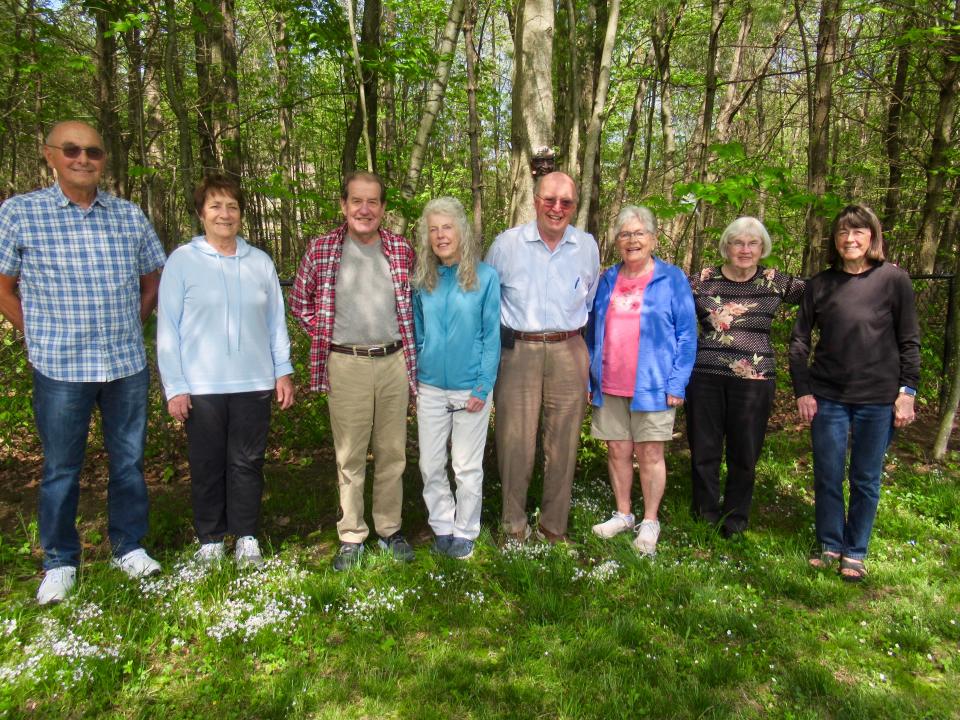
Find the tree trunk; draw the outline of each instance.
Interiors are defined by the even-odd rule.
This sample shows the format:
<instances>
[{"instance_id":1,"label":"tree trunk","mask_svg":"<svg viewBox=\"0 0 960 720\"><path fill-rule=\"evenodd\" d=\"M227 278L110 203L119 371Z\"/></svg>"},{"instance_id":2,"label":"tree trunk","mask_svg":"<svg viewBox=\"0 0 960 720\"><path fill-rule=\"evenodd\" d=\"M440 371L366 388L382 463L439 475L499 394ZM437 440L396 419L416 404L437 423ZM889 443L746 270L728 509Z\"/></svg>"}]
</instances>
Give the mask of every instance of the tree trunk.
<instances>
[{"instance_id":1,"label":"tree trunk","mask_svg":"<svg viewBox=\"0 0 960 720\"><path fill-rule=\"evenodd\" d=\"M193 153L189 111L186 102L178 42L179 34L175 0L165 0L166 30L166 46L164 56L164 75L168 101L176 119L178 152L178 167L174 178L179 180L184 206L194 231L199 228L199 221L193 209L192 195L196 173ZM172 246L179 243L179 224L170 223L172 232L169 240ZM201 148L205 136L201 134ZM173 209L177 205L172 203Z\"/></svg>"},{"instance_id":2,"label":"tree trunk","mask_svg":"<svg viewBox=\"0 0 960 720\"><path fill-rule=\"evenodd\" d=\"M808 163L808 192L815 198L808 206L805 221L806 244L803 267L805 275L813 275L821 269L826 253L826 221L821 210L820 203L827 191L827 183L829 143L829 130L831 119L832 86L842 0L822 0L817 45L817 55L811 113L812 121L809 128Z\"/></svg>"},{"instance_id":3,"label":"tree trunk","mask_svg":"<svg viewBox=\"0 0 960 720\"><path fill-rule=\"evenodd\" d=\"M939 103L933 129L929 156L926 165L927 180L925 197L918 231L919 251L917 259L917 270L921 273L931 273L935 265L940 217L940 208L945 192L948 166L951 162L948 151L951 145L958 86L960 79L960 32L948 30L943 45L943 71L939 78ZM954 29L960 22L960 0L955 0L953 15Z\"/></svg>"},{"instance_id":4,"label":"tree trunk","mask_svg":"<svg viewBox=\"0 0 960 720\"><path fill-rule=\"evenodd\" d=\"M937 432L932 451L934 459L941 460L945 456L960 401L960 370L957 366L957 362L960 357L960 246L955 250L955 266L949 301L948 325L945 331L949 340L948 356L943 377L949 378L950 386L946 401L942 406Z\"/></svg>"},{"instance_id":5,"label":"tree trunk","mask_svg":"<svg viewBox=\"0 0 960 720\"><path fill-rule=\"evenodd\" d=\"M581 115L581 90L579 81L581 70L578 54L577 37L577 19L576 8L574 0L564 0L564 6L568 17L567 38L568 51L569 55L568 78L569 85L566 104L567 122L569 126L569 133L566 140L567 146L563 159L563 164L571 178L576 176L580 153L580 136L582 120Z\"/></svg>"},{"instance_id":6,"label":"tree trunk","mask_svg":"<svg viewBox=\"0 0 960 720\"><path fill-rule=\"evenodd\" d=\"M401 171L398 163L399 145L397 127L397 117L395 79L392 74L386 73L381 80L381 85L383 128L383 140L382 145L383 151L380 155L383 175L388 185L393 186L398 182L398 176ZM387 42L397 33L396 12L389 4L383 11L383 32Z\"/></svg>"},{"instance_id":7,"label":"tree trunk","mask_svg":"<svg viewBox=\"0 0 960 720\"><path fill-rule=\"evenodd\" d=\"M899 217L901 186L903 169L901 157L902 146L900 128L910 60L910 46L904 42L897 53L895 75L888 108L885 141L887 160L889 168L883 215L883 227L888 234L895 232Z\"/></svg>"},{"instance_id":8,"label":"tree trunk","mask_svg":"<svg viewBox=\"0 0 960 720\"><path fill-rule=\"evenodd\" d=\"M126 158L120 134L116 93L116 57L117 51L116 36L112 33L111 20L107 10L101 8L94 11L96 30L95 52L97 61L96 74L96 101L99 129L108 153L110 186L113 193L120 197L127 197L126 178Z\"/></svg>"},{"instance_id":9,"label":"tree trunk","mask_svg":"<svg viewBox=\"0 0 960 720\"><path fill-rule=\"evenodd\" d=\"M411 150L410 163L406 177L401 188L401 196L406 200L411 200L418 190L429 137L434 123L442 108L452 62L455 53L457 41L464 16L466 0L452 0L438 50L438 62L423 106L421 118L416 137ZM404 215L400 222L398 231L402 234L406 229L407 219Z\"/></svg>"},{"instance_id":10,"label":"tree trunk","mask_svg":"<svg viewBox=\"0 0 960 720\"><path fill-rule=\"evenodd\" d=\"M376 157L375 152L376 138L377 97L378 75L375 69L369 69L364 73L364 62L369 66L375 65L380 45L379 27L381 6L380 0L365 0L362 21L360 47L357 43L353 7L353 0L344 0L348 14L348 21L352 40L353 60L359 101L355 104L354 113L347 130L342 158L343 173L346 174L356 169L356 153L360 140L363 139L366 161L366 170L374 173L376 169Z\"/></svg>"},{"instance_id":11,"label":"tree trunk","mask_svg":"<svg viewBox=\"0 0 960 720\"><path fill-rule=\"evenodd\" d=\"M674 125L672 102L671 60L670 56L672 40L685 8L685 2L681 2L672 23L668 24L667 12L662 8L658 10L651 34L651 38L657 62L658 81L660 85L660 111L661 131L663 139L663 158L662 191L666 204L673 204L676 164L676 131ZM673 222L669 221L661 226L662 233L669 241L673 240Z\"/></svg>"},{"instance_id":12,"label":"tree trunk","mask_svg":"<svg viewBox=\"0 0 960 720\"><path fill-rule=\"evenodd\" d=\"M473 204L473 227L475 240L482 245L483 237L483 195L482 168L479 143L480 121L476 93L477 88L476 69L478 55L474 41L474 29L477 17L477 0L468 0L467 11L463 26L467 79L468 117L468 132L470 141L471 189Z\"/></svg>"},{"instance_id":13,"label":"tree trunk","mask_svg":"<svg viewBox=\"0 0 960 720\"><path fill-rule=\"evenodd\" d=\"M197 80L197 131L201 164L200 169L201 176L215 172L221 166L217 157L217 146L214 123L215 87L212 74L212 53L209 40L210 26L216 19L210 17L212 11L204 0L193 0L193 14L191 19L194 27L195 49L195 64ZM175 62L179 62L179 58L175 58Z\"/></svg>"},{"instance_id":14,"label":"tree trunk","mask_svg":"<svg viewBox=\"0 0 960 720\"><path fill-rule=\"evenodd\" d=\"M219 6L223 30L221 34L215 38L215 57L218 61L220 76L219 80L222 84L220 111L217 116L217 135L220 142L224 172L239 179L242 175L242 147L239 116L239 93L236 20L233 0L220 0Z\"/></svg>"},{"instance_id":15,"label":"tree trunk","mask_svg":"<svg viewBox=\"0 0 960 720\"><path fill-rule=\"evenodd\" d=\"M599 73L592 113L588 126L582 166L583 170L577 225L582 228L586 228L593 193L595 176L595 163L598 153L600 136L610 81L610 69L620 10L620 0L610 0L608 8L608 20L599 67Z\"/></svg>"},{"instance_id":16,"label":"tree trunk","mask_svg":"<svg viewBox=\"0 0 960 720\"><path fill-rule=\"evenodd\" d=\"M514 38L514 56L511 129L511 171L510 225L517 225L533 219L533 182L530 169L533 156L543 148L549 148L553 145L554 105L552 81L552 54L554 23L554 8L552 0L524 0L517 17Z\"/></svg>"}]
</instances>

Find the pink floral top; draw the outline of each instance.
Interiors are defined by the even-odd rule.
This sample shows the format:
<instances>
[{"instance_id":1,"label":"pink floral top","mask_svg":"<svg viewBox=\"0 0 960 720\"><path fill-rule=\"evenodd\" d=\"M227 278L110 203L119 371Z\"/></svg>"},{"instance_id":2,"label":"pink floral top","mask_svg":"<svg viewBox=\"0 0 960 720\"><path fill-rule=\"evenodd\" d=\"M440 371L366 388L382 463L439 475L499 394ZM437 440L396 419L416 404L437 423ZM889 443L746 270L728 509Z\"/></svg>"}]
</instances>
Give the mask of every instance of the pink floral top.
<instances>
[{"instance_id":1,"label":"pink floral top","mask_svg":"<svg viewBox=\"0 0 960 720\"><path fill-rule=\"evenodd\" d=\"M730 280L722 274L720 267L704 268L698 276L689 277L701 330L694 372L728 376L754 380L769 380L775 378L775 358L770 342L770 330L773 319L781 303L799 304L805 289L805 281L774 269L760 266L752 278L742 282Z\"/></svg>"}]
</instances>

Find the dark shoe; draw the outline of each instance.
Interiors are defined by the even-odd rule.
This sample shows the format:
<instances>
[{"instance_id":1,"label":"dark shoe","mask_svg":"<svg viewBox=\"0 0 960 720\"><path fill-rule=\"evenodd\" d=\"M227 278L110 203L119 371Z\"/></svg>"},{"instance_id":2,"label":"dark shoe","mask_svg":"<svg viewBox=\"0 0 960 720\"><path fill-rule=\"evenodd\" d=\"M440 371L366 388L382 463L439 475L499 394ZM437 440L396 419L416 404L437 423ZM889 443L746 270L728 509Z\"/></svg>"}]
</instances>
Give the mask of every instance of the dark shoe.
<instances>
[{"instance_id":1,"label":"dark shoe","mask_svg":"<svg viewBox=\"0 0 960 720\"><path fill-rule=\"evenodd\" d=\"M451 534L449 535L436 535L432 548L432 552L442 555L447 555L451 544L455 537Z\"/></svg>"},{"instance_id":2,"label":"dark shoe","mask_svg":"<svg viewBox=\"0 0 960 720\"><path fill-rule=\"evenodd\" d=\"M839 573L842 580L846 582L854 583L858 583L864 580L868 576L863 560L843 557L840 560L840 566Z\"/></svg>"},{"instance_id":3,"label":"dark shoe","mask_svg":"<svg viewBox=\"0 0 960 720\"><path fill-rule=\"evenodd\" d=\"M333 560L333 567L335 571L343 571L358 565L364 552L364 547L362 543L342 542Z\"/></svg>"},{"instance_id":4,"label":"dark shoe","mask_svg":"<svg viewBox=\"0 0 960 720\"><path fill-rule=\"evenodd\" d=\"M473 555L474 547L474 541L469 539L456 537L451 543L447 551L448 556L455 559L463 560L467 560Z\"/></svg>"},{"instance_id":5,"label":"dark shoe","mask_svg":"<svg viewBox=\"0 0 960 720\"><path fill-rule=\"evenodd\" d=\"M399 531L387 538L381 538L378 543L380 548L384 551L391 553L395 560L405 562L411 562L416 557L412 548Z\"/></svg>"},{"instance_id":6,"label":"dark shoe","mask_svg":"<svg viewBox=\"0 0 960 720\"><path fill-rule=\"evenodd\" d=\"M549 544L554 545L561 543L566 544L571 544L569 537L565 534L556 534L547 530L541 525L539 525L536 534L539 540L548 542Z\"/></svg>"},{"instance_id":7,"label":"dark shoe","mask_svg":"<svg viewBox=\"0 0 960 720\"><path fill-rule=\"evenodd\" d=\"M827 551L823 551L820 553L812 556L808 562L811 567L821 570L829 570L840 560L841 556L839 552Z\"/></svg>"},{"instance_id":8,"label":"dark shoe","mask_svg":"<svg viewBox=\"0 0 960 720\"><path fill-rule=\"evenodd\" d=\"M532 531L529 525L525 525L521 530L514 532L502 531L501 546L507 546L511 545L518 546L524 546L532 536Z\"/></svg>"}]
</instances>

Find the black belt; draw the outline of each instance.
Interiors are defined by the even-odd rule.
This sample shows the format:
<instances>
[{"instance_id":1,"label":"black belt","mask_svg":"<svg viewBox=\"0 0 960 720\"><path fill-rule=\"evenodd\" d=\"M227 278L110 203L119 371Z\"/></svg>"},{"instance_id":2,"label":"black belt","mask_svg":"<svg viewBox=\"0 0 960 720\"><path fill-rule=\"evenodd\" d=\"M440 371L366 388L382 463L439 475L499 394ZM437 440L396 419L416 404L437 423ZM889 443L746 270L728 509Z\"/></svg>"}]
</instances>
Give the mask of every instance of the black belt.
<instances>
[{"instance_id":1,"label":"black belt","mask_svg":"<svg viewBox=\"0 0 960 720\"><path fill-rule=\"evenodd\" d=\"M384 357L394 353L402 349L402 341L397 341L388 345L362 346L341 345L331 344L330 348L331 352L334 352L351 355L358 357Z\"/></svg>"},{"instance_id":2,"label":"black belt","mask_svg":"<svg viewBox=\"0 0 960 720\"><path fill-rule=\"evenodd\" d=\"M513 335L515 339L528 342L551 343L563 342L564 341L581 334L581 330L563 331L533 332L525 332L513 330Z\"/></svg>"}]
</instances>

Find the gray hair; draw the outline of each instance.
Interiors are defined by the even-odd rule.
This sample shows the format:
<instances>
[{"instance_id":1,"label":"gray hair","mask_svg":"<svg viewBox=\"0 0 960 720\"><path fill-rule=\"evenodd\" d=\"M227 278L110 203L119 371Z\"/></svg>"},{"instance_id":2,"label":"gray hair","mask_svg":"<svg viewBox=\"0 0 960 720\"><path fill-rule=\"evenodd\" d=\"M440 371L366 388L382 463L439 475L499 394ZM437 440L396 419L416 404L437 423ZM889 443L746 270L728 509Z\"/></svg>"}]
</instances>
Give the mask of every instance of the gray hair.
<instances>
[{"instance_id":1,"label":"gray hair","mask_svg":"<svg viewBox=\"0 0 960 720\"><path fill-rule=\"evenodd\" d=\"M616 219L614 226L614 236L618 235L621 230L626 223L632 220L636 220L642 223L647 231L652 235L656 236L658 230L655 216L651 210L643 206L629 205L622 208Z\"/></svg>"},{"instance_id":2,"label":"gray hair","mask_svg":"<svg viewBox=\"0 0 960 720\"><path fill-rule=\"evenodd\" d=\"M480 250L464 208L460 201L451 197L441 197L430 200L424 208L417 224L417 243L416 248L417 262L413 280L413 286L431 291L436 287L438 276L438 259L431 246L429 235L429 221L431 216L438 215L448 217L452 220L459 238L461 258L456 275L460 286L465 292L477 288L476 266L479 260Z\"/></svg>"},{"instance_id":3,"label":"gray hair","mask_svg":"<svg viewBox=\"0 0 960 720\"><path fill-rule=\"evenodd\" d=\"M733 240L742 236L748 236L761 240L763 245L762 259L769 256L772 250L772 242L768 231L759 219L749 216L744 216L736 219L727 226L722 233L718 242L718 252L724 260L729 260L728 247Z\"/></svg>"}]
</instances>

